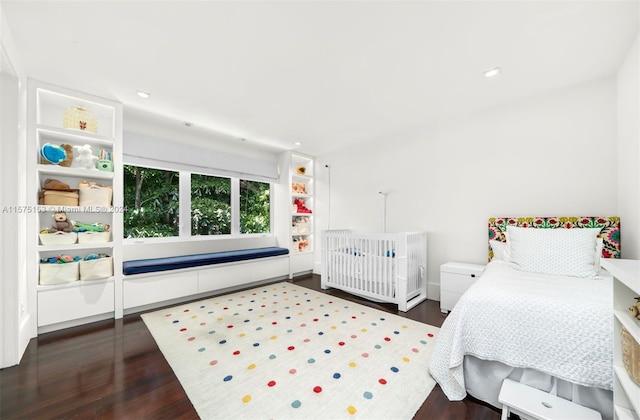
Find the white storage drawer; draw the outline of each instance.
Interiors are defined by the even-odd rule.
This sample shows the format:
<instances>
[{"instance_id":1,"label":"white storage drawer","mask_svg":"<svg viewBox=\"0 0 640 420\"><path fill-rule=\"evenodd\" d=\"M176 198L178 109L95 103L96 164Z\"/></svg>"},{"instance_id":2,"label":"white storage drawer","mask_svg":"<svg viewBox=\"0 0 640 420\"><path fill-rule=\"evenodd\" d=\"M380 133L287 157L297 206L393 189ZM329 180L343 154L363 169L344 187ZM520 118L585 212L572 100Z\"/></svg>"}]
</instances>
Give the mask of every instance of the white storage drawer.
<instances>
[{"instance_id":1,"label":"white storage drawer","mask_svg":"<svg viewBox=\"0 0 640 420\"><path fill-rule=\"evenodd\" d=\"M114 282L87 283L78 284L71 287L38 290L38 325L39 327L83 318L113 312L114 310Z\"/></svg>"},{"instance_id":2,"label":"white storage drawer","mask_svg":"<svg viewBox=\"0 0 640 420\"><path fill-rule=\"evenodd\" d=\"M178 298L196 294L198 293L198 274L196 270L169 274L156 273L152 276L147 276L139 278L125 278L123 281L124 309L128 309Z\"/></svg>"},{"instance_id":3,"label":"white storage drawer","mask_svg":"<svg viewBox=\"0 0 640 420\"><path fill-rule=\"evenodd\" d=\"M442 312L447 312L453 309L455 305L464 292L481 276L485 268L485 265L456 262L450 262L441 265L440 276L440 281L441 297L440 304Z\"/></svg>"}]
</instances>

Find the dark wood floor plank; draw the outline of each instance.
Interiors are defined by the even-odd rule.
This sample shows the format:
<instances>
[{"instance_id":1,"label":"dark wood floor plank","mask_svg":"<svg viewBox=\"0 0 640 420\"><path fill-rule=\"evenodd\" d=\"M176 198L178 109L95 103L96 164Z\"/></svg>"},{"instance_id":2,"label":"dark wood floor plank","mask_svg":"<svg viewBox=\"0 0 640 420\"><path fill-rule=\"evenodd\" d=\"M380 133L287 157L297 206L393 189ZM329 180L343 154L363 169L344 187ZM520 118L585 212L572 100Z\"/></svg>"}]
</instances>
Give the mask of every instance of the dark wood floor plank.
<instances>
[{"instance_id":1,"label":"dark wood floor plank","mask_svg":"<svg viewBox=\"0 0 640 420\"><path fill-rule=\"evenodd\" d=\"M120 320L108 320L45 334L31 340L20 365L0 370L0 419L198 419L197 414L179 382L138 314L131 314ZM501 414L494 408L469 398L458 402L450 402L437 385L413 419L464 419L497 420ZM438 302L427 300L406 313L399 312L396 305L377 303L362 299L338 290L332 289L323 292L417 321L441 327L445 317L440 313ZM294 279L297 285L320 291L319 275L310 275Z\"/></svg>"}]
</instances>

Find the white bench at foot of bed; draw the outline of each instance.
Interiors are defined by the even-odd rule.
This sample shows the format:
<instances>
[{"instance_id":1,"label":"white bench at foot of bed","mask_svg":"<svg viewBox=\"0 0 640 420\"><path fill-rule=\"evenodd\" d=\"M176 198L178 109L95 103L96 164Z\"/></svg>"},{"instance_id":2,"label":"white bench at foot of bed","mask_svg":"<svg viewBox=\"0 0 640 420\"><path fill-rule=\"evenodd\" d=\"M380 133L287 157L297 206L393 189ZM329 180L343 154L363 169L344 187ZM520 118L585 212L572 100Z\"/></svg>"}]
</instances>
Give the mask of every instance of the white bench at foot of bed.
<instances>
[{"instance_id":1,"label":"white bench at foot of bed","mask_svg":"<svg viewBox=\"0 0 640 420\"><path fill-rule=\"evenodd\" d=\"M505 379L502 386L499 396L499 402L503 404L501 420L508 420L510 413L516 414L523 419L548 420L561 420L574 419L579 420L601 420L601 414L594 410L537 389L509 379Z\"/></svg>"}]
</instances>

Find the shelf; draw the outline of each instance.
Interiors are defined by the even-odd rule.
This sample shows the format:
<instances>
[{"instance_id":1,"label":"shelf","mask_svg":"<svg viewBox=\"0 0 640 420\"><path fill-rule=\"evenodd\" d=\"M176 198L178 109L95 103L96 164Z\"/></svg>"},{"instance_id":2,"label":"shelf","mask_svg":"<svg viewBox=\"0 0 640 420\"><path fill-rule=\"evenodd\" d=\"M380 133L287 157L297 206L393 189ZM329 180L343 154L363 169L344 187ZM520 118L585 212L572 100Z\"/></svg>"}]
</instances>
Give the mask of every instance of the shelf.
<instances>
[{"instance_id":1,"label":"shelf","mask_svg":"<svg viewBox=\"0 0 640 420\"><path fill-rule=\"evenodd\" d=\"M636 320L637 319L631 317L629 313L622 310L614 310L615 317L622 325L629 332L636 342L640 342L640 321Z\"/></svg>"},{"instance_id":2,"label":"shelf","mask_svg":"<svg viewBox=\"0 0 640 420\"><path fill-rule=\"evenodd\" d=\"M48 125L37 124L37 133L40 139L47 140L44 142L75 143L78 145L85 144L97 145L107 147L113 147L114 143L113 138L107 137L92 133L69 129L47 126Z\"/></svg>"},{"instance_id":3,"label":"shelf","mask_svg":"<svg viewBox=\"0 0 640 420\"><path fill-rule=\"evenodd\" d=\"M638 420L638 418L634 413L633 411L619 405L615 405L614 408L615 418L619 420Z\"/></svg>"},{"instance_id":4,"label":"shelf","mask_svg":"<svg viewBox=\"0 0 640 420\"><path fill-rule=\"evenodd\" d=\"M58 251L62 251L83 250L91 249L114 248L114 242L104 242L100 243L96 242L97 243L78 243L66 245L38 245L38 252Z\"/></svg>"},{"instance_id":5,"label":"shelf","mask_svg":"<svg viewBox=\"0 0 640 420\"><path fill-rule=\"evenodd\" d=\"M66 283L57 284L49 285L42 285L38 284L37 288L38 292L51 291L56 290L76 288L82 287L84 285L94 285L104 283L109 283L114 281L114 277L107 278L94 280L78 280Z\"/></svg>"},{"instance_id":6,"label":"shelf","mask_svg":"<svg viewBox=\"0 0 640 420\"><path fill-rule=\"evenodd\" d=\"M627 396L632 408L636 413L640 413L640 386L632 381L624 367L620 366L614 365L614 373L618 379L624 391Z\"/></svg>"},{"instance_id":7,"label":"shelf","mask_svg":"<svg viewBox=\"0 0 640 420\"><path fill-rule=\"evenodd\" d=\"M73 177L106 180L112 180L114 177L114 172L110 172L97 170L93 170L81 168L64 167L57 165L38 164L36 170L41 174Z\"/></svg>"},{"instance_id":8,"label":"shelf","mask_svg":"<svg viewBox=\"0 0 640 420\"><path fill-rule=\"evenodd\" d=\"M640 294L640 260L618 259L607 259L603 258L601 261L601 267L604 268L621 283L636 293Z\"/></svg>"}]
</instances>

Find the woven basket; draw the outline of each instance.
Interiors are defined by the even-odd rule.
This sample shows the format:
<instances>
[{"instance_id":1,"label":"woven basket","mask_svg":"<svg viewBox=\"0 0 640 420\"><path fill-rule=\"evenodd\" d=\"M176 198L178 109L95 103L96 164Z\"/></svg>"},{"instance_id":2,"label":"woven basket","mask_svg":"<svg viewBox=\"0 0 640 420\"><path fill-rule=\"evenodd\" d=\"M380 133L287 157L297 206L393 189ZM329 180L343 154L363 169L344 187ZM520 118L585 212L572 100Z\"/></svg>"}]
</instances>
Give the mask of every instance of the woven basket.
<instances>
[{"instance_id":1,"label":"woven basket","mask_svg":"<svg viewBox=\"0 0 640 420\"><path fill-rule=\"evenodd\" d=\"M632 379L636 384L640 385L640 346L623 326L621 330L622 354L623 365Z\"/></svg>"},{"instance_id":2,"label":"woven basket","mask_svg":"<svg viewBox=\"0 0 640 420\"><path fill-rule=\"evenodd\" d=\"M97 121L94 115L89 111L81 107L70 107L65 110L63 116L63 128L74 129L93 133L97 133Z\"/></svg>"}]
</instances>

